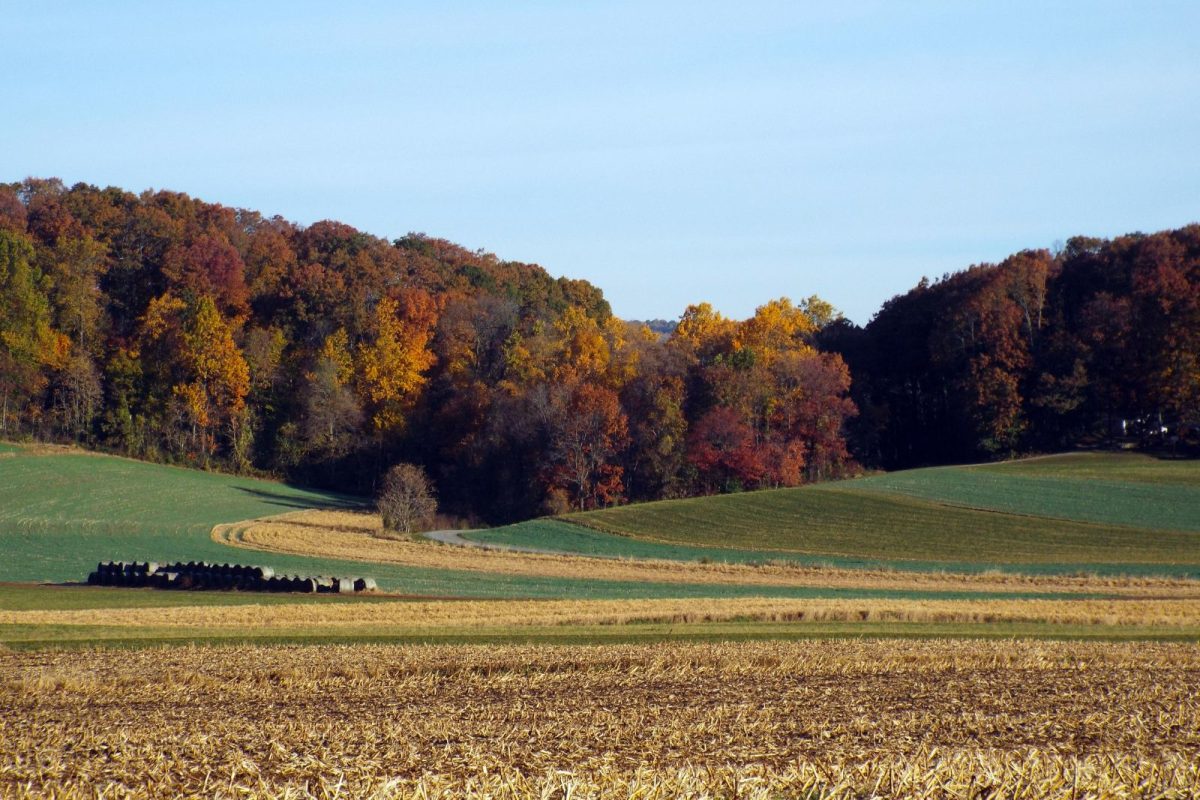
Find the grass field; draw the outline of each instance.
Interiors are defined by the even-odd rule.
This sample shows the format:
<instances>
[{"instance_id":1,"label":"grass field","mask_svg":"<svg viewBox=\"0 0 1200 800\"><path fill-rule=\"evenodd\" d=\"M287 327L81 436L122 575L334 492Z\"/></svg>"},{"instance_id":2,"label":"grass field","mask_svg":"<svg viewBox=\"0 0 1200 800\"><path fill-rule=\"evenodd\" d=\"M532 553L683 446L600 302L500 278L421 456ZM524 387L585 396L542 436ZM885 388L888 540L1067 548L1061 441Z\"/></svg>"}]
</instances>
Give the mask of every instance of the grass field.
<instances>
[{"instance_id":1,"label":"grass field","mask_svg":"<svg viewBox=\"0 0 1200 800\"><path fill-rule=\"evenodd\" d=\"M1200 791L1200 648L1193 645L1002 642L909 642L892 640L550 647L385 647L221 647L0 654L0 797L164 797L587 798L1006 798L1195 797Z\"/></svg>"},{"instance_id":2,"label":"grass field","mask_svg":"<svg viewBox=\"0 0 1200 800\"><path fill-rule=\"evenodd\" d=\"M973 468L985 472L1012 473L1028 476L1038 476L1087 480L1129 481L1165 485L1200 487L1200 469L1195 460L1162 458L1151 455L1132 452L1106 453L1081 452L983 465Z\"/></svg>"},{"instance_id":3,"label":"grass field","mask_svg":"<svg viewBox=\"0 0 1200 800\"><path fill-rule=\"evenodd\" d=\"M354 499L294 488L283 484L197 471L63 449L23 448L0 460L0 548L15 557L0 559L0 581L29 580L63 581L83 579L100 560L228 560L237 553L210 540L209 533L213 525L308 507L342 507L355 505Z\"/></svg>"},{"instance_id":4,"label":"grass field","mask_svg":"<svg viewBox=\"0 0 1200 800\"><path fill-rule=\"evenodd\" d=\"M470 534L482 541L597 555L688 559L705 558L742 562L771 558L837 565L968 571L1003 569L1023 572L1200 575L1200 461L1162 461L1138 454L1079 454L992 466L915 470L809 487L626 506Z\"/></svg>"},{"instance_id":5,"label":"grass field","mask_svg":"<svg viewBox=\"0 0 1200 800\"><path fill-rule=\"evenodd\" d=\"M702 597L720 594L751 595L750 588L715 589L711 586L529 575L485 574L456 569L384 564L365 565L361 561L280 553L256 554L215 541L210 534L214 526L308 507L357 508L359 499L304 490L278 483L172 467L62 449L12 447L12 454L0 459L0 553L0 581L82 581L100 560L206 560L220 562L268 563L281 572L312 574L371 574L385 589L426 596L584 598L657 597ZM803 596L806 592L782 588L773 594Z\"/></svg>"},{"instance_id":6,"label":"grass field","mask_svg":"<svg viewBox=\"0 0 1200 800\"><path fill-rule=\"evenodd\" d=\"M1073 456L1062 459L1043 459L998 467L952 468L904 471L855 480L853 490L895 493L968 508L1056 519L1122 526L1143 530L1200 532L1200 478L1200 461L1166 462L1135 454L1106 454L1087 457Z\"/></svg>"},{"instance_id":7,"label":"grass field","mask_svg":"<svg viewBox=\"0 0 1200 800\"><path fill-rule=\"evenodd\" d=\"M1002 635L1193 639L1200 630L1200 583L1179 579L1199 569L1198 533L1186 530L1155 530L970 508L952 502L977 472L1017 487L1031 480L1095 482L1095 473L1129 476L1126 482L1143 490L1193 492L1193 464L1170 463L1159 480L1152 463L1094 456L1026 462L1038 472L1009 474L1017 465L961 470L926 470L840 484L633 506L557 520L539 520L474 536L611 558L484 552L414 540L397 541L376 537L379 518L356 511L357 500L277 484L56 449L10 447L0 459L0 546L13 557L0 562L0 580L80 581L98 560L207 560L269 564L284 572L372 574L386 590L409 597L333 598L0 585L0 642L23 646L94 642L143 644L190 641L549 641L783 637L811 635ZM1107 578L1068 575L1107 572L1173 577ZM946 502L911 496L914 486L929 495L941 486ZM436 604L430 598L496 602ZM988 572L999 564L1029 575ZM520 604L530 600L566 602L566 606ZM707 611L691 617L682 605Z\"/></svg>"}]
</instances>

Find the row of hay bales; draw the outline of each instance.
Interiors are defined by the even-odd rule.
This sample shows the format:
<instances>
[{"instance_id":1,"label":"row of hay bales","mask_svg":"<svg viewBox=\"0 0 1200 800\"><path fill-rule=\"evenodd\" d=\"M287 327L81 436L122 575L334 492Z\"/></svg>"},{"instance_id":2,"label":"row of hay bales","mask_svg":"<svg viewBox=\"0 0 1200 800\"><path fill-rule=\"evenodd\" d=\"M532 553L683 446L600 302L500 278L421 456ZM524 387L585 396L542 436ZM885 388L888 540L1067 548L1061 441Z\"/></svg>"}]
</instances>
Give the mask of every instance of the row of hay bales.
<instances>
[{"instance_id":1,"label":"row of hay bales","mask_svg":"<svg viewBox=\"0 0 1200 800\"><path fill-rule=\"evenodd\" d=\"M88 585L195 590L225 590L314 593L351 593L377 590L376 582L373 578L282 575L277 575L271 567L222 564L210 564L206 562L178 562L171 564L159 564L155 562L118 562L100 562L96 570L88 575Z\"/></svg>"}]
</instances>

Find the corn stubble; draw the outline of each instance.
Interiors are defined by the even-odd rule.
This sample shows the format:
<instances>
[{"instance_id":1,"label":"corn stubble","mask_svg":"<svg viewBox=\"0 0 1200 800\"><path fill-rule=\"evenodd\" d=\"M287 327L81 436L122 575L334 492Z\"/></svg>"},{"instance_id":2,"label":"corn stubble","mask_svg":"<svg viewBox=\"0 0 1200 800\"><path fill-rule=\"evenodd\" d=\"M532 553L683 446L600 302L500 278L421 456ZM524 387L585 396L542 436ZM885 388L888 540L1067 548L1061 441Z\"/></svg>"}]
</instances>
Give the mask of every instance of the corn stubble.
<instances>
[{"instance_id":1,"label":"corn stubble","mask_svg":"<svg viewBox=\"0 0 1200 800\"><path fill-rule=\"evenodd\" d=\"M10 797L470 797L1016 798L1193 797L1200 792L1200 648L1193 645L996 642L828 642L572 647L469 646L403 647L366 646L177 648L164 650L0 653L0 795Z\"/></svg>"}]
</instances>

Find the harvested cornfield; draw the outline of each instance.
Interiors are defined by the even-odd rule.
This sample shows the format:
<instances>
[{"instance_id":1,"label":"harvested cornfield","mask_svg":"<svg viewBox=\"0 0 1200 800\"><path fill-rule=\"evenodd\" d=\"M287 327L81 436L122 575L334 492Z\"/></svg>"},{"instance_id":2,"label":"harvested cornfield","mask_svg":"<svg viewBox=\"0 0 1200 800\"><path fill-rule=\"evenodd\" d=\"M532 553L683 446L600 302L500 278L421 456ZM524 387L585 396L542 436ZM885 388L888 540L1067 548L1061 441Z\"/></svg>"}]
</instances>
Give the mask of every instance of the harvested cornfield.
<instances>
[{"instance_id":1,"label":"harvested cornfield","mask_svg":"<svg viewBox=\"0 0 1200 800\"><path fill-rule=\"evenodd\" d=\"M14 653L0 651L0 796L415 797L648 797L979 798L1194 797L1200 786L1200 648L1194 645L979 642L827 642L538 648L522 647L294 647Z\"/></svg>"}]
</instances>

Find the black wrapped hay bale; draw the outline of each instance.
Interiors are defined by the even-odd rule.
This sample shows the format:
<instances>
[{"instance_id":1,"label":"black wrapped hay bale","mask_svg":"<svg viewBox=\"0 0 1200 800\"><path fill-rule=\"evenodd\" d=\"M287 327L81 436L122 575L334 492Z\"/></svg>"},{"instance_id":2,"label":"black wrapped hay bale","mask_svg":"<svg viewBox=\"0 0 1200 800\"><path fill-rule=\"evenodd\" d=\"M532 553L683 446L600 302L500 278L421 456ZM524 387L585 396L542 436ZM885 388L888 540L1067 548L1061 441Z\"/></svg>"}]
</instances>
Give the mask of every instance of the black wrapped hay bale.
<instances>
[{"instance_id":1,"label":"black wrapped hay bale","mask_svg":"<svg viewBox=\"0 0 1200 800\"><path fill-rule=\"evenodd\" d=\"M313 593L349 593L377 590L375 579L368 578L286 575L277 575L271 567L223 563L219 564L193 561L169 563L108 561L98 563L96 569L87 575L88 585L138 587L151 587L159 589L206 590L226 590Z\"/></svg>"}]
</instances>

